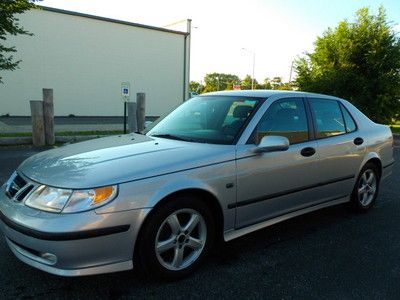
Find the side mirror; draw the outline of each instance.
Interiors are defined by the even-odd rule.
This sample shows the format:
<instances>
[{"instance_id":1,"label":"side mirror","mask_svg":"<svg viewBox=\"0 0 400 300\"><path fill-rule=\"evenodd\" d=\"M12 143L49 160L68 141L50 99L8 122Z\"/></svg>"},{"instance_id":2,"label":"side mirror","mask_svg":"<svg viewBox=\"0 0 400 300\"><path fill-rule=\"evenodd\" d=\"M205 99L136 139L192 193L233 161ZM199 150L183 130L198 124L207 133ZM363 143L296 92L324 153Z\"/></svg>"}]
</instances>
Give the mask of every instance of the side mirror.
<instances>
[{"instance_id":1,"label":"side mirror","mask_svg":"<svg viewBox=\"0 0 400 300\"><path fill-rule=\"evenodd\" d=\"M284 151L288 150L289 146L289 141L286 137L280 136L264 136L259 143L254 151L254 152L258 153L269 152L280 151Z\"/></svg>"}]
</instances>

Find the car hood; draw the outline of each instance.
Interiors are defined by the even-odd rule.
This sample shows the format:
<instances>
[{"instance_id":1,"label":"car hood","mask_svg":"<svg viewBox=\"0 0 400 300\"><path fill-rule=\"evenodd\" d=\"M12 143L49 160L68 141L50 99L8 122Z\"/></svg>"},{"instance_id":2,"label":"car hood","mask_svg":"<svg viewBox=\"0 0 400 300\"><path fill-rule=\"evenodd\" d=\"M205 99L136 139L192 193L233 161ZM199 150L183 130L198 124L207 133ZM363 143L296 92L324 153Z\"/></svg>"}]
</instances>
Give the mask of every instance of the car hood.
<instances>
[{"instance_id":1,"label":"car hood","mask_svg":"<svg viewBox=\"0 0 400 300\"><path fill-rule=\"evenodd\" d=\"M235 147L231 145L216 145L179 141L160 138L151 138L145 135L130 134L97 139L65 146L39 153L27 159L19 166L18 171L27 177L37 182L55 187L76 189L89 188L122 183L199 167L231 160L235 158Z\"/></svg>"}]
</instances>

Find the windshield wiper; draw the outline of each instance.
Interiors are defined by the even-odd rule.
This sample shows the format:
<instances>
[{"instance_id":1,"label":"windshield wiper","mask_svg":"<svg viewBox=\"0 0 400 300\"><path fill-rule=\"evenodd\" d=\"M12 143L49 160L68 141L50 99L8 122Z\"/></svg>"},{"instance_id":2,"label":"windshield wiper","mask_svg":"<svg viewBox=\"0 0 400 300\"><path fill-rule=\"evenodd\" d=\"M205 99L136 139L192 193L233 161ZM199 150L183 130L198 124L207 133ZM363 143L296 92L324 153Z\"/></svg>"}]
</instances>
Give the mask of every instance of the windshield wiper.
<instances>
[{"instance_id":1,"label":"windshield wiper","mask_svg":"<svg viewBox=\"0 0 400 300\"><path fill-rule=\"evenodd\" d=\"M189 142L193 142L195 140L188 138L186 138L181 136L170 134L153 134L149 136L152 137L157 137L170 139L177 140L185 141Z\"/></svg>"}]
</instances>

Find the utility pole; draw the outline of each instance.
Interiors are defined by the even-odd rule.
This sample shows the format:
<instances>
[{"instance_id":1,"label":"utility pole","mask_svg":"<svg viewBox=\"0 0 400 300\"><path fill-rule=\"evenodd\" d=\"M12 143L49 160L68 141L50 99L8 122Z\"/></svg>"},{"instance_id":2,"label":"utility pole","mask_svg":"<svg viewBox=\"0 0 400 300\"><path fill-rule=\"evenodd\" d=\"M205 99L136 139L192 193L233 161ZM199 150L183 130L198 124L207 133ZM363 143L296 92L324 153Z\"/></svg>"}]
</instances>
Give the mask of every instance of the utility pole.
<instances>
[{"instance_id":1,"label":"utility pole","mask_svg":"<svg viewBox=\"0 0 400 300\"><path fill-rule=\"evenodd\" d=\"M186 93L186 95L185 100L189 98L189 93L190 73L190 65L191 37L192 21L191 19L187 19L187 30L188 36L187 34L186 40L187 44L185 45L186 49L186 74L187 78L185 82L186 86L187 85L185 89Z\"/></svg>"},{"instance_id":2,"label":"utility pole","mask_svg":"<svg viewBox=\"0 0 400 300\"><path fill-rule=\"evenodd\" d=\"M189 98L189 94L190 72L190 68L191 36L192 28L198 29L197 28L199 27L196 27L192 26L192 20L190 19L184 19L162 26L165 28L171 27L175 27L175 26L183 23L186 22L186 35L184 41L184 80L183 97L183 101L185 101Z\"/></svg>"}]
</instances>

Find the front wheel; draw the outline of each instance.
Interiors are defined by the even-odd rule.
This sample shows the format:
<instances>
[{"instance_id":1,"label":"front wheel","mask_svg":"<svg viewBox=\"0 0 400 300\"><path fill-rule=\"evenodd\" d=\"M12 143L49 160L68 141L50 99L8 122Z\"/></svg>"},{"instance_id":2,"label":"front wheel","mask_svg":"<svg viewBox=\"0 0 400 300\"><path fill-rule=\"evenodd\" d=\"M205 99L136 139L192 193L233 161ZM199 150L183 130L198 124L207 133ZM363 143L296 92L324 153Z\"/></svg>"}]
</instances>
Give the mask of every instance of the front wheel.
<instances>
[{"instance_id":1,"label":"front wheel","mask_svg":"<svg viewBox=\"0 0 400 300\"><path fill-rule=\"evenodd\" d=\"M149 217L150 219L145 223L139 244L139 257L144 268L150 276L171 280L175 280L188 275L194 271L200 264L208 252L214 239L214 222L211 214L207 206L199 198L185 197L181 197L171 199L163 205L157 208Z\"/></svg>"},{"instance_id":2,"label":"front wheel","mask_svg":"<svg viewBox=\"0 0 400 300\"><path fill-rule=\"evenodd\" d=\"M378 169L375 164L367 163L363 168L360 173L353 191L352 198L352 202L353 206L356 210L360 212L364 212L368 210L375 204L377 196L378 196L380 179Z\"/></svg>"}]
</instances>

